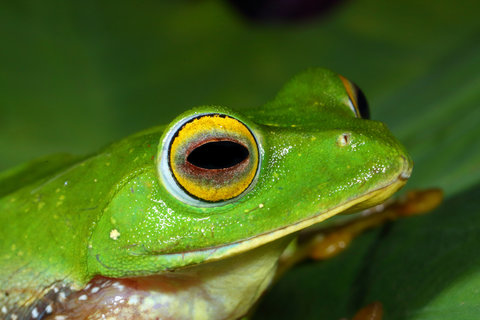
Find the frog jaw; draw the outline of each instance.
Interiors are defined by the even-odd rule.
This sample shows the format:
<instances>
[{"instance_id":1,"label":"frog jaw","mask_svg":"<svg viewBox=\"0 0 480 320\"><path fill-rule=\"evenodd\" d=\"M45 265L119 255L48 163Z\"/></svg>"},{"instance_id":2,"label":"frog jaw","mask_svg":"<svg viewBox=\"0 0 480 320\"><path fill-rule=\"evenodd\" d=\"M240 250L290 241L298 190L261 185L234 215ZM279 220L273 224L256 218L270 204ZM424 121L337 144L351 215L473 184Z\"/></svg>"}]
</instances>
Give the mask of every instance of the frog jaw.
<instances>
[{"instance_id":1,"label":"frog jaw","mask_svg":"<svg viewBox=\"0 0 480 320\"><path fill-rule=\"evenodd\" d=\"M194 319L203 320L238 319L247 313L251 306L260 296L272 281L279 257L292 238L288 236L235 256L206 264L195 265L175 271L141 277L121 278L94 277L83 289L70 293L66 298L47 301L49 309L35 307L41 312L50 315L49 319L75 320L86 319L94 320L109 319L166 319L189 320Z\"/></svg>"},{"instance_id":2,"label":"frog jaw","mask_svg":"<svg viewBox=\"0 0 480 320\"><path fill-rule=\"evenodd\" d=\"M402 167L399 173L393 180L389 181L373 190L362 195L349 200L337 206L316 214L293 224L249 238L219 246L179 253L175 253L163 254L159 256L163 261L167 261L169 266L173 269L179 269L194 264L204 263L221 260L256 248L326 220L340 213L351 213L372 207L385 201L397 191L405 185L412 171L412 163L406 157L400 156L403 163Z\"/></svg>"}]
</instances>

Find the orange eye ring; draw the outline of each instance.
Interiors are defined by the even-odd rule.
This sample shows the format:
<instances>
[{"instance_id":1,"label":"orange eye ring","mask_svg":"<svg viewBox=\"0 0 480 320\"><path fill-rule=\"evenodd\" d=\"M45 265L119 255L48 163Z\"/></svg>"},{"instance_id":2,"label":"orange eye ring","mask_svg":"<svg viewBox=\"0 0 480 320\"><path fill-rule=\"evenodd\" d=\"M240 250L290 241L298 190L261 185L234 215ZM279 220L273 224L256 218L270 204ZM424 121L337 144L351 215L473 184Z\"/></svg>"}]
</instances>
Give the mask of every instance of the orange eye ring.
<instances>
[{"instance_id":1,"label":"orange eye ring","mask_svg":"<svg viewBox=\"0 0 480 320\"><path fill-rule=\"evenodd\" d=\"M186 202L198 205L207 203L214 204L222 203L240 196L252 185L259 169L259 149L257 140L250 129L242 122L231 116L215 113L192 116L181 121L171 130L164 141L163 154L160 162L164 164L158 167L170 188L174 184L172 193ZM165 177L165 169L170 173Z\"/></svg>"},{"instance_id":2,"label":"orange eye ring","mask_svg":"<svg viewBox=\"0 0 480 320\"><path fill-rule=\"evenodd\" d=\"M340 75L339 76L344 86L349 99L349 105L356 117L366 119L370 119L370 113L368 103L365 96L358 86L357 86L346 78Z\"/></svg>"}]
</instances>

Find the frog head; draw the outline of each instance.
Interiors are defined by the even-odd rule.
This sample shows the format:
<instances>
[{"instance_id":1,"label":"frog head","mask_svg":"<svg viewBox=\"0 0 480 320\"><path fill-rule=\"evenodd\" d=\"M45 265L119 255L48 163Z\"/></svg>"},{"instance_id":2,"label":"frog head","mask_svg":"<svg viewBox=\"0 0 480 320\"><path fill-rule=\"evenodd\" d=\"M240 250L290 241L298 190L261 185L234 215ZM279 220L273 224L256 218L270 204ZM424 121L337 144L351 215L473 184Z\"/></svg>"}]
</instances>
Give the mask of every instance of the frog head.
<instances>
[{"instance_id":1,"label":"frog head","mask_svg":"<svg viewBox=\"0 0 480 320\"><path fill-rule=\"evenodd\" d=\"M299 75L286 85L273 101L262 107L234 111L224 107L206 106L195 108L180 115L165 127L161 127L127 139L113 150L121 161L132 158L122 157L120 153L138 153L136 165L117 185L94 228L89 244L88 267L90 273L115 277L142 276L222 259L247 251L291 234L341 213L353 212L381 203L404 185L412 170L412 161L404 148L393 136L383 123L368 119L368 109L361 93L352 83L335 73L322 69L312 69Z\"/></svg>"}]
</instances>

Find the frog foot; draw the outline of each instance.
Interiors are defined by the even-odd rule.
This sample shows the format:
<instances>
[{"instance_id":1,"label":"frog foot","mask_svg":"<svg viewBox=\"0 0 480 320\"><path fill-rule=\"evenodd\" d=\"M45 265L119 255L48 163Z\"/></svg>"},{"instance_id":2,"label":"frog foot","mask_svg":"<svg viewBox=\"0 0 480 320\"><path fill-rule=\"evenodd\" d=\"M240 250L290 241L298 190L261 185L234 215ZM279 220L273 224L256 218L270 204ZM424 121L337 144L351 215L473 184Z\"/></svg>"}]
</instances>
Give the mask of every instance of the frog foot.
<instances>
[{"instance_id":1,"label":"frog foot","mask_svg":"<svg viewBox=\"0 0 480 320\"><path fill-rule=\"evenodd\" d=\"M314 228L302 231L293 246L287 249L280 259L279 267L276 276L277 279L286 271L299 262L309 258L315 260L324 260L335 256L344 251L356 236L367 230L397 219L426 213L437 207L441 202L443 198L443 194L442 190L435 188L430 189L413 191L408 192L405 196L389 203L384 203L363 211L355 218L345 223L327 228L322 229Z\"/></svg>"},{"instance_id":2,"label":"frog foot","mask_svg":"<svg viewBox=\"0 0 480 320\"><path fill-rule=\"evenodd\" d=\"M358 311L352 319L353 320L382 320L383 316L383 307L381 303L377 301L376 301L364 307Z\"/></svg>"},{"instance_id":3,"label":"frog foot","mask_svg":"<svg viewBox=\"0 0 480 320\"><path fill-rule=\"evenodd\" d=\"M356 236L367 230L381 225L387 222L396 220L405 217L423 214L429 212L438 206L441 202L443 198L443 192L439 189L426 189L428 190L410 191L403 197L387 205L384 204L378 205L361 213L359 217L342 225L336 226L317 236L312 238L309 245L309 257L316 260L323 260L334 256L345 250Z\"/></svg>"}]
</instances>

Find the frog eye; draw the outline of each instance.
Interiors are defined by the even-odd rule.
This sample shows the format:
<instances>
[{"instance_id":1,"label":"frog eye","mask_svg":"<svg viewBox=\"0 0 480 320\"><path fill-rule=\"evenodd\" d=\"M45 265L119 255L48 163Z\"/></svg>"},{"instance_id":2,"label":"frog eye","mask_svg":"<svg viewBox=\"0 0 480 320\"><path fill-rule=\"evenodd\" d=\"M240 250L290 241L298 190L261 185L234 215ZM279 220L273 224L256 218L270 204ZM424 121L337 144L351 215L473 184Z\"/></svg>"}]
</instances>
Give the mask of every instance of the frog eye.
<instances>
[{"instance_id":1,"label":"frog eye","mask_svg":"<svg viewBox=\"0 0 480 320\"><path fill-rule=\"evenodd\" d=\"M199 205L221 203L240 196L253 184L259 167L259 149L256 138L250 129L242 122L230 116L216 113L214 114L202 114L187 118L177 123L166 136L163 146L159 166L160 174L170 192L180 199L190 204Z\"/></svg>"},{"instance_id":2,"label":"frog eye","mask_svg":"<svg viewBox=\"0 0 480 320\"><path fill-rule=\"evenodd\" d=\"M364 94L356 85L344 77L340 75L339 76L344 86L349 98L349 105L353 112L354 112L355 116L359 118L370 119L370 115L368 103Z\"/></svg>"}]
</instances>

